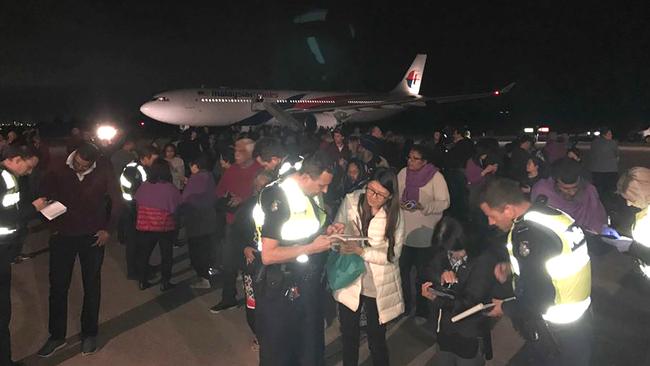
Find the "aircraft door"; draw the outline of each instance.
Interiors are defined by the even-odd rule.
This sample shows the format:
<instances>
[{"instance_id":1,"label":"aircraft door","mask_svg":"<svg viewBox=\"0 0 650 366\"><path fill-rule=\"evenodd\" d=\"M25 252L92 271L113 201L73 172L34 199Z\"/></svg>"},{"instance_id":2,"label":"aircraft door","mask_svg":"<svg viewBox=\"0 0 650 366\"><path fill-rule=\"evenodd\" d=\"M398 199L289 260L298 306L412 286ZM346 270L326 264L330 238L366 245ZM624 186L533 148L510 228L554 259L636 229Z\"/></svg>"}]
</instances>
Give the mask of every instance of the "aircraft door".
<instances>
[{"instance_id":1,"label":"aircraft door","mask_svg":"<svg viewBox=\"0 0 650 366\"><path fill-rule=\"evenodd\" d=\"M261 94L257 94L252 100L251 107L251 111L255 112L257 111L261 111L265 109L263 105L264 101L264 96Z\"/></svg>"}]
</instances>

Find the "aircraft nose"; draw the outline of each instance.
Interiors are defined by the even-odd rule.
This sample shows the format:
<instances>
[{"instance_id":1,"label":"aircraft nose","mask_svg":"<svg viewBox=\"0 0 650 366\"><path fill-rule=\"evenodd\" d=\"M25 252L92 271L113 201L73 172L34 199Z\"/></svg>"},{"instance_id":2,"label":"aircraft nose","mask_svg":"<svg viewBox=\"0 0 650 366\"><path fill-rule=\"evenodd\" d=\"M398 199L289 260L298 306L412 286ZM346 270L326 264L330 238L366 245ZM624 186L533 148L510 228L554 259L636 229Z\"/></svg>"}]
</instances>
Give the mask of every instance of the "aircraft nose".
<instances>
[{"instance_id":1,"label":"aircraft nose","mask_svg":"<svg viewBox=\"0 0 650 366\"><path fill-rule=\"evenodd\" d=\"M140 108L141 113L149 117L152 117L151 114L153 110L153 103L151 102L145 102Z\"/></svg>"}]
</instances>

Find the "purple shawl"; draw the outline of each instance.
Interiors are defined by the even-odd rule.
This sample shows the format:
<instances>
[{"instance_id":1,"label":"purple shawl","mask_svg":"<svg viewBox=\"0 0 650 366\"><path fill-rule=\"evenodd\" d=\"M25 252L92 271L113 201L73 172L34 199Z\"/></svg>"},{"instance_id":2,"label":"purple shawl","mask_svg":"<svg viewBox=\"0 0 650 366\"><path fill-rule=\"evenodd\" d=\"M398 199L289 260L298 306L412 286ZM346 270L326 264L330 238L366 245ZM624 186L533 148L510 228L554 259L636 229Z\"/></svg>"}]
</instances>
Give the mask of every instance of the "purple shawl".
<instances>
[{"instance_id":1,"label":"purple shawl","mask_svg":"<svg viewBox=\"0 0 650 366\"><path fill-rule=\"evenodd\" d=\"M478 185L482 183L485 179L485 177L481 175L483 168L478 165L473 159L468 159L465 169L465 174L467 181L468 185Z\"/></svg>"},{"instance_id":2,"label":"purple shawl","mask_svg":"<svg viewBox=\"0 0 650 366\"><path fill-rule=\"evenodd\" d=\"M584 186L572 201L565 200L560 193L556 191L553 178L547 178L541 180L533 186L531 193L531 197L533 201L540 195L545 195L548 199L547 204L568 214L575 220L577 224L587 229L600 233L607 221L607 217L603 206L600 200L596 189L591 183L585 182Z\"/></svg>"},{"instance_id":3,"label":"purple shawl","mask_svg":"<svg viewBox=\"0 0 650 366\"><path fill-rule=\"evenodd\" d=\"M181 195L177 188L173 184L166 182L154 183L144 182L138 189L135 195L135 199L138 206L140 206L162 210L166 211L173 214L181 202Z\"/></svg>"},{"instance_id":4,"label":"purple shawl","mask_svg":"<svg viewBox=\"0 0 650 366\"><path fill-rule=\"evenodd\" d=\"M213 178L210 172L205 171L201 171L190 176L182 194L182 200L184 203L188 203L194 206L206 206L213 205L216 198L216 186Z\"/></svg>"},{"instance_id":5,"label":"purple shawl","mask_svg":"<svg viewBox=\"0 0 650 366\"><path fill-rule=\"evenodd\" d=\"M427 164L417 171L414 171L407 169L405 183L405 187L403 193L402 202L411 201L419 202L419 189L428 183L438 171L438 168L431 164Z\"/></svg>"}]
</instances>

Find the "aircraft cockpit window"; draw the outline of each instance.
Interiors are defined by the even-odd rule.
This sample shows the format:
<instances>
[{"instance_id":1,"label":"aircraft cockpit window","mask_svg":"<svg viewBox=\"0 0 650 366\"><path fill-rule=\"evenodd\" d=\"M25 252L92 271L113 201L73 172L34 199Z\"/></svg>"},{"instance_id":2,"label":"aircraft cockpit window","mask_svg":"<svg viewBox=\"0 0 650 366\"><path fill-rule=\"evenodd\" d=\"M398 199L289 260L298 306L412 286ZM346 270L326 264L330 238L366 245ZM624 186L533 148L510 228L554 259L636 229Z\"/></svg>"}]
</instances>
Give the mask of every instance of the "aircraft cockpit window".
<instances>
[{"instance_id":1,"label":"aircraft cockpit window","mask_svg":"<svg viewBox=\"0 0 650 366\"><path fill-rule=\"evenodd\" d=\"M157 96L153 98L152 101L159 101L168 102L169 100L169 98L162 96Z\"/></svg>"}]
</instances>

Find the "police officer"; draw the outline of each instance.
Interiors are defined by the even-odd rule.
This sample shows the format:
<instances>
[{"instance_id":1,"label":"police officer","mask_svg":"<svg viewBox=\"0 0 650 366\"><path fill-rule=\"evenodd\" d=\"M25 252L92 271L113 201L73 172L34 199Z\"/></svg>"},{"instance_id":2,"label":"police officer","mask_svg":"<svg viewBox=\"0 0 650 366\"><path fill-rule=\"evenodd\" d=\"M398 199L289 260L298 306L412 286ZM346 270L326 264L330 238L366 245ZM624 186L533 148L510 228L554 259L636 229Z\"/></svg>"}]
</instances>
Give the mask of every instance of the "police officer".
<instances>
[{"instance_id":1,"label":"police officer","mask_svg":"<svg viewBox=\"0 0 650 366\"><path fill-rule=\"evenodd\" d=\"M640 209L635 218L635 222L632 229L632 238L622 237L614 230L610 229L603 231L608 237L603 237L603 241L614 246L621 252L627 252L631 255L639 260L639 270L648 278L650 278L650 216L648 212L650 204L650 169L642 167L635 167L630 169L620 177L617 186L617 191L627 201L629 205Z\"/></svg>"},{"instance_id":2,"label":"police officer","mask_svg":"<svg viewBox=\"0 0 650 366\"><path fill-rule=\"evenodd\" d=\"M495 269L495 275L501 283L505 282L510 274L514 275L513 284L517 300L506 302L493 300L496 305L489 315L495 317L507 314L527 341L527 349L531 349L533 359L528 363L544 365L589 365L591 350L590 314L591 268L584 234L571 217L560 211L541 204L532 204L526 200L517 182L507 179L496 179L487 183L481 191L480 208L488 218L489 223L508 233L507 249L510 255L510 263L499 263Z\"/></svg>"},{"instance_id":3,"label":"police officer","mask_svg":"<svg viewBox=\"0 0 650 366\"><path fill-rule=\"evenodd\" d=\"M45 199L39 198L30 205L24 205L20 200L20 194L17 177L30 174L38 163L38 159L34 151L24 146L7 146L3 152L3 159L0 163L0 195L1 199L0 206L0 366L19 365L11 360L9 324L11 317L11 302L10 295L11 273L11 262L15 256L15 249L23 236L19 211L32 210L32 206L39 211L46 206Z\"/></svg>"},{"instance_id":4,"label":"police officer","mask_svg":"<svg viewBox=\"0 0 650 366\"><path fill-rule=\"evenodd\" d=\"M137 271L135 219L136 221L136 205L134 200L135 194L140 185L147 180L147 176L146 169L151 166L158 157L158 151L152 146L144 146L138 150L138 161L132 161L126 165L119 179L123 199L125 200L126 206L120 219L120 229L122 232L121 236L125 238L126 250L127 274L127 279L139 280Z\"/></svg>"},{"instance_id":5,"label":"police officer","mask_svg":"<svg viewBox=\"0 0 650 366\"><path fill-rule=\"evenodd\" d=\"M256 280L256 325L260 347L260 366L284 366L301 365L318 366L324 364L324 318L322 302L323 288L323 267L332 241L325 235L344 232L341 224L327 226L327 217L320 195L326 192L331 181L333 165L330 158L323 152L318 152L304 160L297 171L268 186L261 192L258 203L253 212L258 231L263 268Z\"/></svg>"}]
</instances>

